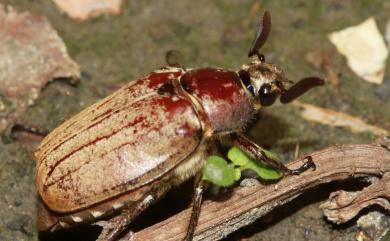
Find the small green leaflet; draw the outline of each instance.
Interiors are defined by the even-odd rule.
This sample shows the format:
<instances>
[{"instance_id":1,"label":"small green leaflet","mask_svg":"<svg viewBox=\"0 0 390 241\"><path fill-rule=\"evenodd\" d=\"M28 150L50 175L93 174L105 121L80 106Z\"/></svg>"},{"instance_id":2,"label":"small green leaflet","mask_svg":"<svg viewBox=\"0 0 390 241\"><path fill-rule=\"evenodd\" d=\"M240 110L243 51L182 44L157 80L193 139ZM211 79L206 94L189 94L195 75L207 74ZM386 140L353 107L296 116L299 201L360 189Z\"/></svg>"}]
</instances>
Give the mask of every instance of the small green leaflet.
<instances>
[{"instance_id":1,"label":"small green leaflet","mask_svg":"<svg viewBox=\"0 0 390 241\"><path fill-rule=\"evenodd\" d=\"M207 160L207 162L203 169L203 179L220 186L224 187L231 186L235 181L236 172L233 166L228 164L226 160L218 156L210 156Z\"/></svg>"},{"instance_id":2,"label":"small green leaflet","mask_svg":"<svg viewBox=\"0 0 390 241\"><path fill-rule=\"evenodd\" d=\"M281 171L271 167L261 161L250 158L247 154L237 147L233 146L229 151L227 155L229 159L237 166L238 166L241 171L245 170L250 169L256 172L258 176L265 180L276 180L282 177L284 175ZM267 157L276 160L280 159L273 153L264 149L261 150L266 154Z\"/></svg>"},{"instance_id":3,"label":"small green leaflet","mask_svg":"<svg viewBox=\"0 0 390 241\"><path fill-rule=\"evenodd\" d=\"M227 156L229 160L231 160L234 165L239 166L245 166L251 161L247 155L237 147L233 146L228 152Z\"/></svg>"},{"instance_id":4,"label":"small green leaflet","mask_svg":"<svg viewBox=\"0 0 390 241\"><path fill-rule=\"evenodd\" d=\"M250 169L257 173L258 176L265 180L277 180L283 176L282 172L267 165L260 161L251 158L240 149L234 146L229 150L227 155L229 160L233 163L228 164L226 160L218 156L210 156L207 161L203 169L203 179L208 181L214 184L219 186L226 187L231 186L235 181L239 180L241 176L241 172L245 170ZM278 160L277 156L273 153L263 149L263 151L267 157Z\"/></svg>"}]
</instances>

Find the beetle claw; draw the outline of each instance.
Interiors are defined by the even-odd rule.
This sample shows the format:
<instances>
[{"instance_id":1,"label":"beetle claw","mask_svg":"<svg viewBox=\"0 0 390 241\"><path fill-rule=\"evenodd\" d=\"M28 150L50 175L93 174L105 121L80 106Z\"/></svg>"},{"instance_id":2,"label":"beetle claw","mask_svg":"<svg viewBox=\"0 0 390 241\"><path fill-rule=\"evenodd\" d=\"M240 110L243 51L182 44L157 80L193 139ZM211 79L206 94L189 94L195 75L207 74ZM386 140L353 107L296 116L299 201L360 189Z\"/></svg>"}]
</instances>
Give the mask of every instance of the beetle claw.
<instances>
[{"instance_id":1,"label":"beetle claw","mask_svg":"<svg viewBox=\"0 0 390 241\"><path fill-rule=\"evenodd\" d=\"M316 166L311 156L306 156L303 160L307 159L306 160L302 166L296 169L289 169L289 172L288 170L287 174L292 175L298 175L302 173L311 168L313 168L313 172L314 171L316 170Z\"/></svg>"}]
</instances>

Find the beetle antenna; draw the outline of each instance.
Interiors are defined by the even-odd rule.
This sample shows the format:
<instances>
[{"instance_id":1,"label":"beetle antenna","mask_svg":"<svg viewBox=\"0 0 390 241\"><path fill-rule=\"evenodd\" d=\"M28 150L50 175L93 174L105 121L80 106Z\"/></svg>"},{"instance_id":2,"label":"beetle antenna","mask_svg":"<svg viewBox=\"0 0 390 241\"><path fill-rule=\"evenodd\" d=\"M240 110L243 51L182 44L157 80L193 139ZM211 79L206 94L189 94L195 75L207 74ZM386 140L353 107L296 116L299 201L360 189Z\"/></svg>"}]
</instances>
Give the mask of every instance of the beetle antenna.
<instances>
[{"instance_id":1,"label":"beetle antenna","mask_svg":"<svg viewBox=\"0 0 390 241\"><path fill-rule=\"evenodd\" d=\"M297 83L294 85L281 95L280 100L281 103L284 104L288 103L292 101L300 96L310 89L319 86L324 85L324 80L317 77L309 77L302 79Z\"/></svg>"},{"instance_id":2,"label":"beetle antenna","mask_svg":"<svg viewBox=\"0 0 390 241\"><path fill-rule=\"evenodd\" d=\"M266 41L270 32L272 24L271 23L271 16L269 12L265 11L262 18L259 23L255 38L249 51L248 56L248 57L252 57L253 55L257 55L260 61L260 58L261 54L259 54L259 51Z\"/></svg>"}]
</instances>

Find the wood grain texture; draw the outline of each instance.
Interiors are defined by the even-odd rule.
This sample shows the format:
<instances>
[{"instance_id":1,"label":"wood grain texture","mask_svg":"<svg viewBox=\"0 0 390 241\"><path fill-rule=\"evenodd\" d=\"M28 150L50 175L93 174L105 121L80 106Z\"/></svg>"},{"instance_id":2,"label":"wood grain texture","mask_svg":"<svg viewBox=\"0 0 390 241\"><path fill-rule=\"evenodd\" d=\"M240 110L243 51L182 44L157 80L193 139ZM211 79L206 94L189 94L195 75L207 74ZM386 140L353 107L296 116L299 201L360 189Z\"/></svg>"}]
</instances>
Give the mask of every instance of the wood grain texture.
<instances>
[{"instance_id":1,"label":"wood grain texture","mask_svg":"<svg viewBox=\"0 0 390 241\"><path fill-rule=\"evenodd\" d=\"M323 183L360 176L381 176L385 173L390 172L390 152L385 148L373 145L347 145L327 148L310 154L318 167L315 171L309 170L298 176L289 176L284 178L275 184L265 186L261 185L257 185L252 187L239 187L235 189L232 195L229 199L218 202L208 200L203 203L200 216L199 222L195 232L194 240L218 240L240 228L254 222L255 220L269 212L274 208L296 197L306 190ZM187 209L166 220L140 231L135 234L134 240L167 240L171 241L178 240L182 240L185 235L191 210ZM288 168L295 168L301 166L301 161L297 160L288 164Z\"/></svg>"}]
</instances>

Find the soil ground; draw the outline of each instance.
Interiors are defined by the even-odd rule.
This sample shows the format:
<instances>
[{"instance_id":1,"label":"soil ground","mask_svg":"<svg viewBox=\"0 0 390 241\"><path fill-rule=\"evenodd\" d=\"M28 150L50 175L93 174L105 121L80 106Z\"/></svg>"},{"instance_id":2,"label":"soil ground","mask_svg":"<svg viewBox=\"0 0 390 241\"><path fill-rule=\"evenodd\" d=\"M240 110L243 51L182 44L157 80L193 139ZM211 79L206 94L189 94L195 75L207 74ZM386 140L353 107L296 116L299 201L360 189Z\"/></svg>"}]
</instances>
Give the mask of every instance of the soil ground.
<instances>
[{"instance_id":1,"label":"soil ground","mask_svg":"<svg viewBox=\"0 0 390 241\"><path fill-rule=\"evenodd\" d=\"M374 92L390 84L390 68L387 69L385 82L380 86L368 83L357 77L348 67L344 58L340 56L327 38L328 33L359 23L373 15L382 34L390 17L390 2L377 0L341 1L332 0L314 1L260 1L244 0L238 1L220 0L176 1L172 0L156 1L125 1L120 16L105 16L80 23L60 13L50 0L8 0L0 2L47 17L64 41L72 58L81 65L82 77L79 85L72 87L61 81L55 81L44 89L35 105L28 109L23 118L24 124L39 126L51 129L82 109L110 93L118 87L155 69L165 65L165 53L173 48L181 52L184 65L190 67L221 67L236 70L247 61L247 52L253 38L258 20L266 8L271 12L273 25L270 37L263 49L267 61L281 65L291 79L297 80L303 77L316 75L327 79L327 73L308 62L305 57L310 53L319 55L323 52L331 53L331 67L338 75L340 81L338 89L328 82L326 86L312 91L302 97L301 101L323 107L330 108L356 116L372 124L390 130L390 99L385 96L380 97ZM356 220L342 226L335 226L326 221L318 207L319 203L328 197L329 193L345 185L338 183L320 187L282 207L256 223L229 236L226 240L298 240L322 241L327 240L355 240L357 233ZM38 240L35 222L35 203L37 199L34 181L35 164L32 150L18 142L0 143L0 217L0 240ZM261 145L277 153L287 160L293 157L295 148L299 143L301 155L332 145L347 143L371 143L376 137L369 133L356 134L344 129L309 123L301 118L297 109L290 105L277 105L263 110L259 116L259 121L254 123L248 131L250 136ZM41 240L93 240L96 235L96 230L85 228L42 237ZM138 217L141 226L148 214ZM175 191L166 198L178 197ZM353 183L347 187L355 188Z\"/></svg>"}]
</instances>

